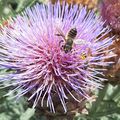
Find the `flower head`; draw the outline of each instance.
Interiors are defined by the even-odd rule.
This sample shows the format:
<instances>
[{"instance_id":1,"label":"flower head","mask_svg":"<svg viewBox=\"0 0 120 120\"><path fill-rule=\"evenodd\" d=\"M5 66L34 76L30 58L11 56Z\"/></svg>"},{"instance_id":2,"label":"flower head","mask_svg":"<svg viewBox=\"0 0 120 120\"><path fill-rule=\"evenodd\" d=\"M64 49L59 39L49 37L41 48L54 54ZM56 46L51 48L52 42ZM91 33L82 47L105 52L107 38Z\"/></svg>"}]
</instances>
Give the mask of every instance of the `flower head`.
<instances>
[{"instance_id":1,"label":"flower head","mask_svg":"<svg viewBox=\"0 0 120 120\"><path fill-rule=\"evenodd\" d=\"M18 15L11 20L10 25L13 28L5 27L2 30L0 37L1 42L0 43L1 48L0 57L1 58L0 63L1 68L13 70L7 74L0 75L1 82L6 81L10 81L8 86L16 86L16 88L12 90L13 92L20 88L23 90L17 94L16 97L20 97L28 93L32 93L28 100L34 99L33 108L37 105L38 101L40 101L42 107L45 99L47 100L47 107L49 107L52 112L55 112L55 108L53 98L54 94L57 94L65 112L67 112L66 102L68 98L68 93L76 101L80 102L81 100L77 99L71 91L75 91L78 95L88 99L89 97L88 91L92 88L101 88L102 86L101 81L106 80L102 77L103 73L103 69L102 66L107 66L112 62L105 62L104 60L113 56L105 56L105 53L111 51L106 49L108 47L112 44L112 38L101 39L109 32L109 28L103 28L103 23L100 17L97 17L93 11L88 12L86 8L81 6L75 5L70 7L65 1L62 5L58 2L54 5L48 2L48 5L41 5L37 4L32 8L28 8L20 15ZM68 34L72 28L76 28L77 32L74 38ZM66 52L64 48L68 49L68 47L73 47ZM69 44L70 40L72 40L73 44Z\"/></svg>"},{"instance_id":2,"label":"flower head","mask_svg":"<svg viewBox=\"0 0 120 120\"><path fill-rule=\"evenodd\" d=\"M119 13L120 9L120 1L118 0L103 0L100 5L100 8L101 14L103 18L106 22L106 25L108 25L112 28L115 33L119 33L120 31L120 11Z\"/></svg>"}]
</instances>

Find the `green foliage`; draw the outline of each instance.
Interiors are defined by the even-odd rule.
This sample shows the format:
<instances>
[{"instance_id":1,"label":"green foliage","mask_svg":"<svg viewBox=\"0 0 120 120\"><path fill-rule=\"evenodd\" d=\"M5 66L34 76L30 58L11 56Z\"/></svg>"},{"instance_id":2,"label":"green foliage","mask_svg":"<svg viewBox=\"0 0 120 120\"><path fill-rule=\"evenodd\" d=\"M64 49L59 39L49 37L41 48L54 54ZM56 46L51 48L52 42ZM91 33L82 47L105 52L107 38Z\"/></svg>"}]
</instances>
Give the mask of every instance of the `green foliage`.
<instances>
[{"instance_id":1,"label":"green foliage","mask_svg":"<svg viewBox=\"0 0 120 120\"><path fill-rule=\"evenodd\" d=\"M42 3L42 2L46 2L46 0L0 0L0 19L4 18L8 18L8 16L14 16L14 15L19 13L25 9L26 7L30 7L37 2Z\"/></svg>"},{"instance_id":2,"label":"green foliage","mask_svg":"<svg viewBox=\"0 0 120 120\"><path fill-rule=\"evenodd\" d=\"M14 94L9 95L11 96L5 96L5 94L7 94L10 90L10 88L4 88L0 89L0 120L30 120L30 118L34 116L34 114L35 110L33 109L28 108L27 103L25 98L23 98L23 97L16 101L16 99L12 99L14 95ZM0 69L0 74L6 74L4 73L9 72L11 71L1 70ZM25 119L22 118L24 117Z\"/></svg>"},{"instance_id":3,"label":"green foliage","mask_svg":"<svg viewBox=\"0 0 120 120\"><path fill-rule=\"evenodd\" d=\"M25 112L21 114L20 119L21 120L28 120L34 115L35 111L36 110L28 108Z\"/></svg>"},{"instance_id":4,"label":"green foliage","mask_svg":"<svg viewBox=\"0 0 120 120\"><path fill-rule=\"evenodd\" d=\"M10 98L14 96L12 95L8 97L4 97L4 95L9 91L6 89L1 89L0 92L0 120L30 120L30 119L34 114L34 109L32 109L28 108L26 104L26 100L23 98L22 98L17 101L13 99ZM25 119L22 118L24 117Z\"/></svg>"},{"instance_id":5,"label":"green foliage","mask_svg":"<svg viewBox=\"0 0 120 120\"><path fill-rule=\"evenodd\" d=\"M113 86L109 84L108 84L104 89L99 91L97 100L91 104L93 105L88 109L88 113L90 114L87 115L79 115L75 117L75 120L85 120L83 119L88 120L120 120L120 85Z\"/></svg>"}]
</instances>

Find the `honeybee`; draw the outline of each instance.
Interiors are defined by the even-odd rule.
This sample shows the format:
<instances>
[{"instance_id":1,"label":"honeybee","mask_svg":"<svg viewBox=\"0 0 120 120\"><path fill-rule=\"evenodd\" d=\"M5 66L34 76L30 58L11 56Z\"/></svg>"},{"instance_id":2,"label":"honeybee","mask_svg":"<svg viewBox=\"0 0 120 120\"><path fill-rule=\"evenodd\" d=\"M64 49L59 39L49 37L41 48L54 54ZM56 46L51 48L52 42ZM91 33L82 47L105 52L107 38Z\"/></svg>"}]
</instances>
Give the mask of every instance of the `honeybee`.
<instances>
[{"instance_id":1,"label":"honeybee","mask_svg":"<svg viewBox=\"0 0 120 120\"><path fill-rule=\"evenodd\" d=\"M71 28L65 36L63 32L61 31L63 30L57 29L57 30L59 33L55 35L59 36L63 37L63 38L65 42L64 46L63 44L63 49L65 52L66 53L70 52L72 50L74 42L76 44L82 45L80 44L85 44L85 40L81 39L75 39L77 35L77 29L75 28Z\"/></svg>"}]
</instances>

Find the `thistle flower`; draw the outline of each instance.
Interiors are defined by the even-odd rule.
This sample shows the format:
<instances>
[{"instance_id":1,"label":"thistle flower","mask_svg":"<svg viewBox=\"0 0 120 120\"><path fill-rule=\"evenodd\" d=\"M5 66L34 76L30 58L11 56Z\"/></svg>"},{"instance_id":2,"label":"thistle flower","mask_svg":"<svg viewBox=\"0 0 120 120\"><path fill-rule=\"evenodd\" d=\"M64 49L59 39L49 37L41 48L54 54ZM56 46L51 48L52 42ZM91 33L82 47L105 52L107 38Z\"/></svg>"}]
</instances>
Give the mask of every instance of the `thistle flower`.
<instances>
[{"instance_id":1,"label":"thistle flower","mask_svg":"<svg viewBox=\"0 0 120 120\"><path fill-rule=\"evenodd\" d=\"M120 9L120 1L118 0L102 0L101 4L100 5L101 14L103 18L106 22L107 25L111 25L110 26L113 30L115 33L119 33L120 31L120 11L119 13Z\"/></svg>"},{"instance_id":2,"label":"thistle flower","mask_svg":"<svg viewBox=\"0 0 120 120\"><path fill-rule=\"evenodd\" d=\"M115 54L117 55L113 58L112 58L113 60L111 61L114 61L114 65L110 67L109 68L106 72L107 74L107 76L110 82L118 83L120 81L118 81L120 78L119 79L120 65L120 48L119 50L120 42L120 33L119 35L120 31L120 11L119 13L120 9L120 1L118 0L102 0L100 6L100 10L103 20L107 21L106 22L106 25L109 25L112 29L111 33L108 35L110 36L114 35L115 36L114 38L114 42L110 48L112 48L113 46L114 50L115 51L111 51ZM109 58L108 60L110 60Z\"/></svg>"},{"instance_id":3,"label":"thistle flower","mask_svg":"<svg viewBox=\"0 0 120 120\"><path fill-rule=\"evenodd\" d=\"M1 85L4 85L4 82L7 82L7 86L4 87L12 86L16 87L9 93L22 89L23 90L14 97L18 98L29 93L31 94L28 100L34 100L33 107L35 107L39 101L42 108L45 103L51 112L55 112L55 107L56 107L54 103L55 99L53 100L54 95L57 95L65 113L67 110L66 103L69 95L75 100L73 101L81 102L81 99L79 99L74 95L72 91L76 93L86 99L89 99L89 94L87 93L93 89L91 88L102 88L101 82L107 79L103 79L103 73L104 69L100 66L106 66L112 63L104 61L106 59L113 56L105 56L105 53L111 51L106 49L108 47L112 44L112 38L106 38L103 40L102 38L110 31L109 28L103 28L104 22L101 21L101 18L95 15L94 11L87 12L86 7L75 5L70 7L67 3L63 2L61 6L59 2L54 5L50 3L46 5L42 5L36 4L33 8L28 8L21 14L15 17L10 21L10 25L13 29L8 28L10 27L4 27L1 32L0 39L1 40L0 45L1 50L0 55L0 63L1 69L11 69L11 72L6 73L0 75ZM71 50L67 52L62 48L66 43L65 38L60 35L59 31L61 31L66 35L72 28L76 28L77 34L73 41L77 40L81 40L81 43L74 43ZM46 103L43 102L46 100Z\"/></svg>"}]
</instances>

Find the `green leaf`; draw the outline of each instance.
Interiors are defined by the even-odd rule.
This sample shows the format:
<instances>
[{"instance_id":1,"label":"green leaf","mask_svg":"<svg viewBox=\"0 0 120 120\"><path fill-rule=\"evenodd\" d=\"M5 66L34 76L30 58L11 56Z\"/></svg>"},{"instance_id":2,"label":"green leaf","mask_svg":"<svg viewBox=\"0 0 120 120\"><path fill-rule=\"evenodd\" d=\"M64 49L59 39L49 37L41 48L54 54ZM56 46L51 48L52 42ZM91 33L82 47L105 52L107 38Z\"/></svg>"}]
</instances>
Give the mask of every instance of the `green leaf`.
<instances>
[{"instance_id":1,"label":"green leaf","mask_svg":"<svg viewBox=\"0 0 120 120\"><path fill-rule=\"evenodd\" d=\"M91 106L86 108L88 108L88 113L90 114L86 115L81 114L77 116L76 116L74 120L120 120L120 85L112 86L114 85L109 84L105 86L103 90L99 90L98 95L98 97L96 101L91 104L91 102L89 102L88 101L87 106Z\"/></svg>"},{"instance_id":2,"label":"green leaf","mask_svg":"<svg viewBox=\"0 0 120 120\"><path fill-rule=\"evenodd\" d=\"M0 120L13 120L10 118L12 117L4 113L1 113L0 116Z\"/></svg>"},{"instance_id":3,"label":"green leaf","mask_svg":"<svg viewBox=\"0 0 120 120\"><path fill-rule=\"evenodd\" d=\"M24 113L20 116L20 120L30 120L30 118L34 115L35 111L35 109L31 109L29 108L24 112L26 113Z\"/></svg>"},{"instance_id":4,"label":"green leaf","mask_svg":"<svg viewBox=\"0 0 120 120\"><path fill-rule=\"evenodd\" d=\"M118 86L113 86L109 84L106 86L105 87L105 88L99 92L98 97L96 101L96 102L93 103L91 109L90 108L89 113L88 117L89 116L96 119L97 118L103 117L106 116L112 115L116 113L120 114L120 106L119 108L118 104L120 101L120 86L116 85ZM107 119L106 117L105 119Z\"/></svg>"}]
</instances>

